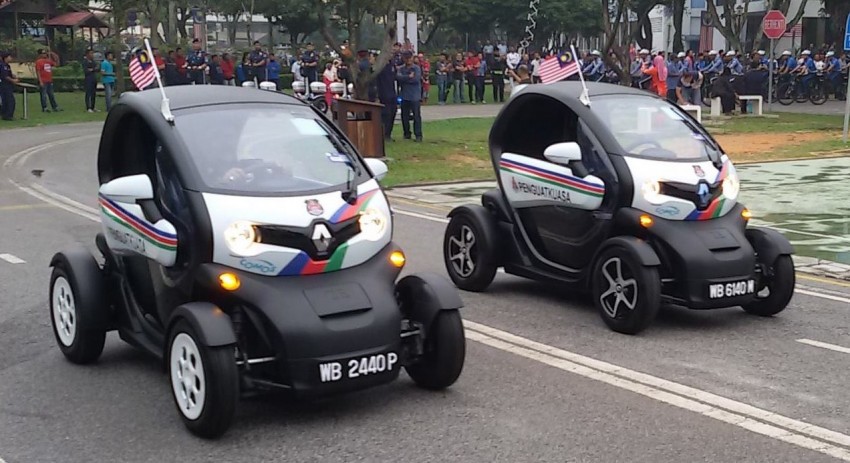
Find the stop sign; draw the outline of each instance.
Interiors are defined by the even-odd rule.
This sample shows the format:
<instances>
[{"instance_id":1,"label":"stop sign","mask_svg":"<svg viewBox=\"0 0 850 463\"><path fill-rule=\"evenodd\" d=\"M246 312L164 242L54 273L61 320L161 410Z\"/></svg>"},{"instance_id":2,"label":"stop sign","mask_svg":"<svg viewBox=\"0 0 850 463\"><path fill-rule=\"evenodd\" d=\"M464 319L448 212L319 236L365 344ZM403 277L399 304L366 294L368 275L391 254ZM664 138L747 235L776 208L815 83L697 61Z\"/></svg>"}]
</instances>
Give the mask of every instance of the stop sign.
<instances>
[{"instance_id":1,"label":"stop sign","mask_svg":"<svg viewBox=\"0 0 850 463\"><path fill-rule=\"evenodd\" d=\"M771 10L765 14L763 21L763 26L764 34L770 39L779 39L786 32L786 19L783 13L778 10Z\"/></svg>"}]
</instances>

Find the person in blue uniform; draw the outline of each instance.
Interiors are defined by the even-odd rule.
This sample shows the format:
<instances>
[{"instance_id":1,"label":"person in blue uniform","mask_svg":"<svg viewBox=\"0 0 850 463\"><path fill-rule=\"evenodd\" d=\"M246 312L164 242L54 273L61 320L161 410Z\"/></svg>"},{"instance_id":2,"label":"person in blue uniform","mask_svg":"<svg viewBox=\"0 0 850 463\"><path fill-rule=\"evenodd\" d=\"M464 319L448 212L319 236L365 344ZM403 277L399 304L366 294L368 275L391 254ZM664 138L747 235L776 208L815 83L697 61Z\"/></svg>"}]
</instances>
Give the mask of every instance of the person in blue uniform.
<instances>
[{"instance_id":1,"label":"person in blue uniform","mask_svg":"<svg viewBox=\"0 0 850 463\"><path fill-rule=\"evenodd\" d=\"M667 89L667 99L672 103L677 103L679 99L677 95L677 89L681 79L686 69L684 61L687 55L683 52L679 52L678 54L671 53L667 62L667 68L668 72L666 81Z\"/></svg>"},{"instance_id":2,"label":"person in blue uniform","mask_svg":"<svg viewBox=\"0 0 850 463\"><path fill-rule=\"evenodd\" d=\"M19 81L13 73L10 64L12 57L11 53L4 52L0 54L0 116L4 120L9 121L13 120L16 103L14 93L14 87Z\"/></svg>"},{"instance_id":3,"label":"person in blue uniform","mask_svg":"<svg viewBox=\"0 0 850 463\"><path fill-rule=\"evenodd\" d=\"M301 68L301 74L307 78L309 84L317 80L317 72L319 60L318 54L315 51L312 43L308 42L306 46L306 50L302 53L301 58L302 65Z\"/></svg>"},{"instance_id":4,"label":"person in blue uniform","mask_svg":"<svg viewBox=\"0 0 850 463\"><path fill-rule=\"evenodd\" d=\"M396 115L397 109L396 74L395 67L391 61L388 61L376 78L377 84L378 97L380 102L383 106L381 114L385 140L389 141L393 141L391 137Z\"/></svg>"},{"instance_id":5,"label":"person in blue uniform","mask_svg":"<svg viewBox=\"0 0 850 463\"><path fill-rule=\"evenodd\" d=\"M835 56L835 51L829 51L826 55L826 75L835 93L837 99L843 95L844 87L842 80L842 73L841 75L842 65L841 60Z\"/></svg>"},{"instance_id":6,"label":"person in blue uniform","mask_svg":"<svg viewBox=\"0 0 850 463\"><path fill-rule=\"evenodd\" d=\"M402 125L405 140L411 138L410 121L411 115L413 119L413 132L416 142L422 142L421 100L422 92L422 72L420 67L413 63L413 54L409 51L405 51L402 56L404 61L404 65L397 69L396 76L401 88L401 111Z\"/></svg>"},{"instance_id":7,"label":"person in blue uniform","mask_svg":"<svg viewBox=\"0 0 850 463\"><path fill-rule=\"evenodd\" d=\"M248 80L255 80L259 83L270 79L267 77L266 70L269 55L264 52L259 41L255 41L253 44L254 48L249 55L249 73Z\"/></svg>"},{"instance_id":8,"label":"person in blue uniform","mask_svg":"<svg viewBox=\"0 0 850 463\"><path fill-rule=\"evenodd\" d=\"M280 63L276 58L273 53L269 53L265 72L267 76L266 80L275 84L277 90L282 90L280 84L280 74L282 70Z\"/></svg>"},{"instance_id":9,"label":"person in blue uniform","mask_svg":"<svg viewBox=\"0 0 850 463\"><path fill-rule=\"evenodd\" d=\"M220 56L216 54L212 54L209 66L209 71L210 83L213 85L224 85L224 74L221 65Z\"/></svg>"},{"instance_id":10,"label":"person in blue uniform","mask_svg":"<svg viewBox=\"0 0 850 463\"><path fill-rule=\"evenodd\" d=\"M201 50L200 39L194 39L192 43L192 52L187 56L186 63L189 79L189 81L197 85L202 85L206 83L206 69L208 68L206 51Z\"/></svg>"}]
</instances>

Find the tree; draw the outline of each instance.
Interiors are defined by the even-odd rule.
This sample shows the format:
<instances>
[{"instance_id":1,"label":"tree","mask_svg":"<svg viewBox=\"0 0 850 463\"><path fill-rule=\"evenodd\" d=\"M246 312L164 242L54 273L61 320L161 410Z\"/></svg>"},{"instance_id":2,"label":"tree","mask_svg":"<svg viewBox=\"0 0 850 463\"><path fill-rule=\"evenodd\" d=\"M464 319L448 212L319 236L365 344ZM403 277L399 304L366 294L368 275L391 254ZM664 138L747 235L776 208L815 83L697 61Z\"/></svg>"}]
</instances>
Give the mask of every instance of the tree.
<instances>
[{"instance_id":1,"label":"tree","mask_svg":"<svg viewBox=\"0 0 850 463\"><path fill-rule=\"evenodd\" d=\"M838 46L843 45L843 38L847 31L845 31L846 19L850 13L850 3L846 0L822 0L822 13L828 14L833 22L838 40Z\"/></svg>"},{"instance_id":2,"label":"tree","mask_svg":"<svg viewBox=\"0 0 850 463\"><path fill-rule=\"evenodd\" d=\"M608 68L616 71L622 83L626 85L631 85L629 44L625 37L630 37L629 30L629 21L622 21L627 15L631 0L600 0L600 5L603 12L602 17L603 43L604 42L603 58ZM609 52L614 54L613 58Z\"/></svg>"},{"instance_id":3,"label":"tree","mask_svg":"<svg viewBox=\"0 0 850 463\"><path fill-rule=\"evenodd\" d=\"M673 20L674 24L673 51L674 53L678 53L684 51L684 43L682 31L685 5L685 0L670 0L670 6L672 9Z\"/></svg>"},{"instance_id":4,"label":"tree","mask_svg":"<svg viewBox=\"0 0 850 463\"><path fill-rule=\"evenodd\" d=\"M274 25L283 27L290 37L290 43L294 46L299 43L310 34L318 30L319 26L318 16L314 2L307 0L259 0L257 7Z\"/></svg>"},{"instance_id":5,"label":"tree","mask_svg":"<svg viewBox=\"0 0 850 463\"><path fill-rule=\"evenodd\" d=\"M791 0L766 0L766 4L767 10L779 10L787 17L787 28L790 29L802 19L808 0L801 0L801 3L798 9L793 15L789 17L789 12ZM763 22L760 22L758 26L758 31L755 39L759 49L767 49L769 46L769 39L766 38L763 33Z\"/></svg>"},{"instance_id":6,"label":"tree","mask_svg":"<svg viewBox=\"0 0 850 463\"><path fill-rule=\"evenodd\" d=\"M396 42L396 12L401 6L399 0L315 0L314 5L318 15L319 31L327 43L341 58L348 66L354 80L356 98L363 100L368 99L368 85L384 67L391 58L392 45ZM356 52L363 47L361 28L364 20L370 13L375 22L383 24L384 35L381 51L374 65L374 73L360 72L360 68L356 60ZM340 42L333 32L336 27L342 29L346 38L349 42L347 49L343 49Z\"/></svg>"}]
</instances>

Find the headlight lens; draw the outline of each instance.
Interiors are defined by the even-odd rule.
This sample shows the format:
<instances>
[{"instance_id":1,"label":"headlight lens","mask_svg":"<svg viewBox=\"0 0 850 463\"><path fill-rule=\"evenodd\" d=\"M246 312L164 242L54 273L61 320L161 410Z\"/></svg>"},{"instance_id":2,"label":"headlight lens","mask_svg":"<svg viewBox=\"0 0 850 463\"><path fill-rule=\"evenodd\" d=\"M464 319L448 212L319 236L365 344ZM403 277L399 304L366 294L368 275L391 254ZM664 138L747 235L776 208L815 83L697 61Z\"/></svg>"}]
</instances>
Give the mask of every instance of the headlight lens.
<instances>
[{"instance_id":1,"label":"headlight lens","mask_svg":"<svg viewBox=\"0 0 850 463\"><path fill-rule=\"evenodd\" d=\"M257 234L253 224L243 221L239 221L231 224L224 230L224 237L227 244L231 251L238 254L245 254L257 239Z\"/></svg>"},{"instance_id":2,"label":"headlight lens","mask_svg":"<svg viewBox=\"0 0 850 463\"><path fill-rule=\"evenodd\" d=\"M383 212L375 208L368 208L361 213L359 220L361 232L366 239L373 240L377 240L382 236L387 224L387 217Z\"/></svg>"},{"instance_id":3,"label":"headlight lens","mask_svg":"<svg viewBox=\"0 0 850 463\"><path fill-rule=\"evenodd\" d=\"M642 192L645 199L651 203L661 203L660 192L660 184L657 180L652 180L645 183L642 187Z\"/></svg>"},{"instance_id":4,"label":"headlight lens","mask_svg":"<svg viewBox=\"0 0 850 463\"><path fill-rule=\"evenodd\" d=\"M739 179L736 174L731 174L724 179L722 185L723 194L729 199L736 200L739 193L740 187Z\"/></svg>"}]
</instances>

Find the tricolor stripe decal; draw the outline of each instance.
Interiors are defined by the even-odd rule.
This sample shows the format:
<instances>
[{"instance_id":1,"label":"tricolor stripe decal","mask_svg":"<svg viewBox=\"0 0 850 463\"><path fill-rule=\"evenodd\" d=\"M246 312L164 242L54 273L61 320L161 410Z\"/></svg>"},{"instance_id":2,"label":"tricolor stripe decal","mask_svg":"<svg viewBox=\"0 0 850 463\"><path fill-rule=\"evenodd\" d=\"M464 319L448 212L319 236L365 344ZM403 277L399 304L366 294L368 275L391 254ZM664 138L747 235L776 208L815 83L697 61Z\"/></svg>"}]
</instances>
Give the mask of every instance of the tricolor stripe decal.
<instances>
[{"instance_id":1,"label":"tricolor stripe decal","mask_svg":"<svg viewBox=\"0 0 850 463\"><path fill-rule=\"evenodd\" d=\"M604 187L573 177L515 161L506 159L500 159L499 165L501 170L560 187L591 196L600 197L604 195Z\"/></svg>"},{"instance_id":2,"label":"tricolor stripe decal","mask_svg":"<svg viewBox=\"0 0 850 463\"><path fill-rule=\"evenodd\" d=\"M308 275L331 272L338 270L342 267L342 264L348 248L348 243L342 243L334 252L328 260L324 261L313 261L306 253L302 251L281 270L278 275L283 276Z\"/></svg>"},{"instance_id":3,"label":"tricolor stripe decal","mask_svg":"<svg viewBox=\"0 0 850 463\"><path fill-rule=\"evenodd\" d=\"M691 221L700 221L707 220L719 217L723 209L724 204L726 200L725 197L716 197L704 211L695 210L688 215L684 220Z\"/></svg>"},{"instance_id":4,"label":"tricolor stripe decal","mask_svg":"<svg viewBox=\"0 0 850 463\"><path fill-rule=\"evenodd\" d=\"M332 223L338 223L352 218L366 208L369 202L379 190L378 188L366 192L359 195L354 205L346 203L342 206L331 216L330 221Z\"/></svg>"},{"instance_id":5,"label":"tricolor stripe decal","mask_svg":"<svg viewBox=\"0 0 850 463\"><path fill-rule=\"evenodd\" d=\"M159 230L134 216L133 214L127 211L114 202L102 195L99 195L99 202L101 207L101 211L114 221L131 229L144 239L154 245L163 249L170 251L176 250L177 244L177 236L172 234Z\"/></svg>"}]
</instances>

